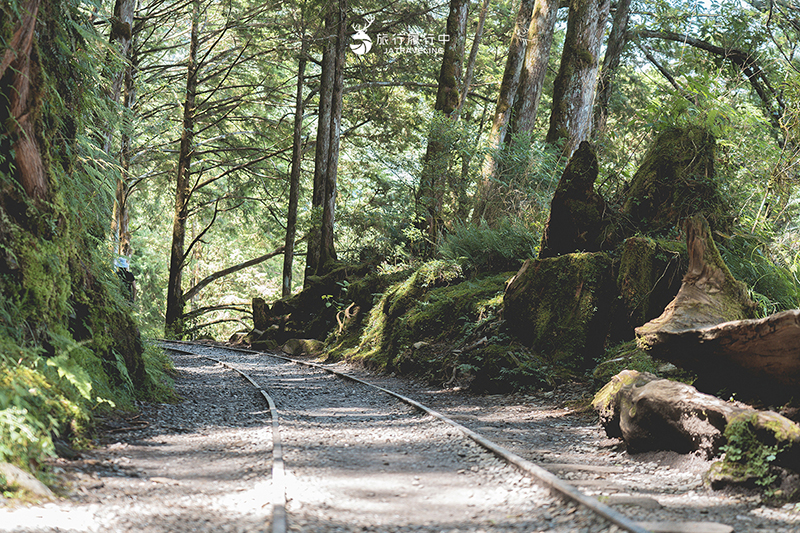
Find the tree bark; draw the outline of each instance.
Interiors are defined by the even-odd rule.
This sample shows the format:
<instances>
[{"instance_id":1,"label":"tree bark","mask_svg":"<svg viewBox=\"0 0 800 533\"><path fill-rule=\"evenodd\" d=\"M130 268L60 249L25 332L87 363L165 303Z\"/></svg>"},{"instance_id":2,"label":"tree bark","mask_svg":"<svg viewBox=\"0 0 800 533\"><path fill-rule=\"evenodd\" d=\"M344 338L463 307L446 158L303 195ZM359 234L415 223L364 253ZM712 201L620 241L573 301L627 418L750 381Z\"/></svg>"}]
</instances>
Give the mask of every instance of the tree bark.
<instances>
[{"instance_id":1,"label":"tree bark","mask_svg":"<svg viewBox=\"0 0 800 533\"><path fill-rule=\"evenodd\" d=\"M0 65L0 96L8 102L9 116L7 121L12 138L11 151L14 155L15 176L29 198L37 201L46 199L50 190L44 164L38 144L35 128L35 100L31 81L34 75L31 58L40 0L28 0L20 8L21 19L19 25L15 28L8 47L3 55Z\"/></svg>"},{"instance_id":2,"label":"tree bark","mask_svg":"<svg viewBox=\"0 0 800 533\"><path fill-rule=\"evenodd\" d=\"M304 108L303 92L305 71L307 60L307 50L308 42L304 34L302 41L298 65L298 74L296 90L296 99L293 136L292 161L291 165L289 191L287 222L284 249L283 276L282 281L282 297L285 298L291 295L292 271L296 233L297 214L303 150L302 127Z\"/></svg>"},{"instance_id":3,"label":"tree bark","mask_svg":"<svg viewBox=\"0 0 800 533\"><path fill-rule=\"evenodd\" d=\"M485 220L491 227L501 217L503 209L502 193L498 173L498 157L503 147L516 96L526 52L526 38L532 15L534 0L522 0L511 39L507 60L497 102L491 130L488 141L488 152L484 160L473 217L474 222Z\"/></svg>"},{"instance_id":4,"label":"tree bark","mask_svg":"<svg viewBox=\"0 0 800 533\"><path fill-rule=\"evenodd\" d=\"M447 182L446 175L451 157L447 146L431 133L429 137L418 189L416 197L418 224L427 234L427 243L421 251L423 256L430 256L440 235L442 224L441 215L444 187ZM439 73L437 95L434 110L449 118L454 118L460 101L459 94L459 81L462 75L464 49L469 2L465 0L451 0L445 33L450 37L445 45L441 68Z\"/></svg>"},{"instance_id":5,"label":"tree bark","mask_svg":"<svg viewBox=\"0 0 800 533\"><path fill-rule=\"evenodd\" d=\"M184 334L183 313L185 298L182 288L182 275L185 262L185 239L190 191L190 178L194 136L195 108L198 66L197 57L199 39L200 5L199 0L193 0L192 5L192 19L185 99L183 109L183 125L176 178L176 187L171 252L168 280L165 328L165 337L181 339Z\"/></svg>"},{"instance_id":6,"label":"tree bark","mask_svg":"<svg viewBox=\"0 0 800 533\"><path fill-rule=\"evenodd\" d=\"M111 25L110 41L120 58L125 61L125 66L113 74L109 98L116 104L123 103L124 110L130 110L135 102L133 75L133 23L136 0L116 0ZM128 194L129 187L130 137L123 118L121 129L121 142L120 161L121 175L117 182L111 224L112 236L116 245L115 253L119 255L130 256L132 252L130 244ZM105 153L111 155L113 134L110 127L106 139Z\"/></svg>"},{"instance_id":7,"label":"tree bark","mask_svg":"<svg viewBox=\"0 0 800 533\"><path fill-rule=\"evenodd\" d=\"M347 0L339 0L338 7L338 14L336 21L338 28L335 50L334 72L331 99L330 135L328 161L325 170L325 191L323 201L323 207L320 242L320 262L317 267L316 275L325 275L336 260L334 241L334 231L338 165L341 131L344 79L344 71L347 49Z\"/></svg>"},{"instance_id":8,"label":"tree bark","mask_svg":"<svg viewBox=\"0 0 800 533\"><path fill-rule=\"evenodd\" d=\"M534 129L552 45L559 2L558 0L536 0L527 36L528 41L523 68L521 73L520 84L510 127L510 133L530 133Z\"/></svg>"},{"instance_id":9,"label":"tree bark","mask_svg":"<svg viewBox=\"0 0 800 533\"><path fill-rule=\"evenodd\" d=\"M310 276L315 275L321 262L322 240L322 217L324 208L327 166L330 158L330 139L331 117L335 71L335 62L336 48L334 40L335 13L333 4L331 4L325 16L325 37L322 57L319 95L318 118L315 152L315 165L312 198L312 219L309 233L304 282L304 286L308 285Z\"/></svg>"},{"instance_id":10,"label":"tree bark","mask_svg":"<svg viewBox=\"0 0 800 533\"><path fill-rule=\"evenodd\" d=\"M550 144L564 140L564 153L568 158L581 142L589 137L592 125L592 111L597 81L598 59L607 17L610 9L610 0L573 0L570 5L566 36L559 70L554 85L553 103L550 120L550 124L546 140Z\"/></svg>"},{"instance_id":11,"label":"tree bark","mask_svg":"<svg viewBox=\"0 0 800 533\"><path fill-rule=\"evenodd\" d=\"M628 34L627 30L629 18L631 0L619 0L616 5L616 9L612 21L612 28L608 40L600 76L598 81L597 98L594 111L594 123L593 130L595 138L604 134L608 118L610 101L613 90L614 77L619 67L621 57L628 40Z\"/></svg>"},{"instance_id":12,"label":"tree bark","mask_svg":"<svg viewBox=\"0 0 800 533\"><path fill-rule=\"evenodd\" d=\"M489 0L484 0L479 15L478 24L468 60L458 106L455 112L459 117L466 101L472 81L475 63L482 38L485 20L488 9Z\"/></svg>"}]
</instances>

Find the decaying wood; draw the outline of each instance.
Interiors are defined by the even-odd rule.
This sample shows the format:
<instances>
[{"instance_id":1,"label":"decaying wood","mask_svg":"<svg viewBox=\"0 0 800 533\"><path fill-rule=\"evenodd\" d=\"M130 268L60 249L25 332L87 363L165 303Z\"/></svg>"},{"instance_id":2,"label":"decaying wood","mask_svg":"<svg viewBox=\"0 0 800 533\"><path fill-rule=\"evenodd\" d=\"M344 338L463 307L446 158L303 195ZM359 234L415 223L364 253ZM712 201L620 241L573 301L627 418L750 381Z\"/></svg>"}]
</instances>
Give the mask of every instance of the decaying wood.
<instances>
[{"instance_id":1,"label":"decaying wood","mask_svg":"<svg viewBox=\"0 0 800 533\"><path fill-rule=\"evenodd\" d=\"M645 347L653 349L669 341L670 336L689 330L715 325L733 320L742 320L753 316L754 305L747 295L746 285L734 279L721 257L711 237L708 225L703 217L697 216L688 220L686 224L689 265L677 295L660 316L635 330Z\"/></svg>"},{"instance_id":2,"label":"decaying wood","mask_svg":"<svg viewBox=\"0 0 800 533\"><path fill-rule=\"evenodd\" d=\"M724 390L760 398L764 401L777 403L790 400L800 385L800 309L790 310L759 319L751 319L754 306L747 295L744 284L735 280L722 261L702 217L695 217L687 223L687 244L690 256L688 269L678 294L661 316L636 329L640 346L656 357L673 363L698 374L698 385L709 392Z\"/></svg>"}]
</instances>

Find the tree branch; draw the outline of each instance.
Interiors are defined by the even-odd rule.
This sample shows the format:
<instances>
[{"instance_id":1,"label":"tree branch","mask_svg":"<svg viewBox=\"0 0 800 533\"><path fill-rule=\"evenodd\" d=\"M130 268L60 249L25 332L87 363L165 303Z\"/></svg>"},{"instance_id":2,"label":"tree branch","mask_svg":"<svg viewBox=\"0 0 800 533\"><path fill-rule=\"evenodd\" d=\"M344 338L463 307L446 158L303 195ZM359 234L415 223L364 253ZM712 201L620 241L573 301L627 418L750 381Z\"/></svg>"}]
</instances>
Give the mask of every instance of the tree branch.
<instances>
[{"instance_id":1,"label":"tree branch","mask_svg":"<svg viewBox=\"0 0 800 533\"><path fill-rule=\"evenodd\" d=\"M284 252L284 245L269 253L232 266L212 274L202 280L185 292L183 300L187 301L194 297L202 289L212 282L220 278L252 266L256 265L280 254Z\"/></svg>"},{"instance_id":2,"label":"tree branch","mask_svg":"<svg viewBox=\"0 0 800 533\"><path fill-rule=\"evenodd\" d=\"M687 34L682 34L666 31L656 31L644 29L636 31L636 35L643 38L651 38L683 43L729 60L740 69L758 95L762 102L771 124L776 128L780 130L780 116L784 114L785 106L779 94L774 89L769 82L764 71L760 68L754 55L739 49L721 47L691 36ZM778 108L778 113L773 110L773 102Z\"/></svg>"},{"instance_id":3,"label":"tree branch","mask_svg":"<svg viewBox=\"0 0 800 533\"><path fill-rule=\"evenodd\" d=\"M183 318L187 320L195 318L207 313L222 310L227 310L238 311L244 314L251 314L250 309L229 304L225 305L208 306L199 308L183 314Z\"/></svg>"}]
</instances>

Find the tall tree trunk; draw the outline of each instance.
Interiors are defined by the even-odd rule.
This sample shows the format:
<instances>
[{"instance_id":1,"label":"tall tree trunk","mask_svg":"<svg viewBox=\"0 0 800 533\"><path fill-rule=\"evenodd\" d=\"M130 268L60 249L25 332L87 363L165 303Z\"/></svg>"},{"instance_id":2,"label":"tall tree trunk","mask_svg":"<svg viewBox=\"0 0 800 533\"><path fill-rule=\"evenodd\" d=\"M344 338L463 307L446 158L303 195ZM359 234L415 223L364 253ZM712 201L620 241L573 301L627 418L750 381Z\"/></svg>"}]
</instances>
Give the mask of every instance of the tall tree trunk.
<instances>
[{"instance_id":1,"label":"tall tree trunk","mask_svg":"<svg viewBox=\"0 0 800 533\"><path fill-rule=\"evenodd\" d=\"M336 259L334 243L334 230L338 165L340 142L343 99L344 77L344 70L346 59L348 37L347 30L347 0L339 0L336 21L338 25L335 53L333 85L331 93L331 106L329 151L327 164L325 170L325 191L323 201L323 207L320 242L320 261L317 267L317 275L324 275Z\"/></svg>"},{"instance_id":2,"label":"tall tree trunk","mask_svg":"<svg viewBox=\"0 0 800 533\"><path fill-rule=\"evenodd\" d=\"M133 22L136 5L136 0L116 0L111 25L110 43L125 65L112 74L110 98L117 105L122 100L125 109L130 109L134 101L132 97L133 84L132 62L133 58L132 35ZM120 159L121 175L117 182L111 223L112 235L115 245L115 253L119 255L130 256L132 251L130 245L129 220L129 211L127 203L130 138L123 118L121 129L121 148ZM109 124L109 129L106 133L105 152L110 155L112 150L113 126Z\"/></svg>"},{"instance_id":3,"label":"tall tree trunk","mask_svg":"<svg viewBox=\"0 0 800 533\"><path fill-rule=\"evenodd\" d=\"M427 234L428 244L422 251L423 255L430 255L441 231L441 214L444 186L447 182L446 175L450 160L449 148L431 133L423 162L423 166L416 200L418 217L425 222L420 224ZM450 38L445 44L444 52L438 82L437 96L434 110L449 118L454 118L460 101L459 94L459 85L462 74L463 58L465 47L469 0L450 0L449 14L446 25L446 33Z\"/></svg>"},{"instance_id":4,"label":"tall tree trunk","mask_svg":"<svg viewBox=\"0 0 800 533\"><path fill-rule=\"evenodd\" d=\"M309 277L315 275L321 262L322 239L322 217L324 208L327 167L330 155L330 134L336 48L334 37L335 13L333 4L331 4L325 16L325 37L322 57L319 95L318 118L315 152L315 165L312 198L312 218L308 241L304 285L308 285Z\"/></svg>"},{"instance_id":5,"label":"tall tree trunk","mask_svg":"<svg viewBox=\"0 0 800 533\"><path fill-rule=\"evenodd\" d=\"M631 0L618 0L612 22L612 28L608 40L602 68L598 82L597 95L597 101L595 105L593 134L596 139L605 133L609 110L610 101L613 90L614 77L619 66L621 57L628 40L628 34L627 30L629 17Z\"/></svg>"},{"instance_id":6,"label":"tall tree trunk","mask_svg":"<svg viewBox=\"0 0 800 533\"><path fill-rule=\"evenodd\" d=\"M193 153L195 106L198 67L197 56L199 38L200 8L200 0L193 0L192 5L192 19L186 90L183 112L183 128L180 144L176 185L171 254L169 271L165 328L165 337L170 338L181 338L184 332L183 311L185 302L182 287L182 274L185 261L185 238L190 188L191 161Z\"/></svg>"},{"instance_id":7,"label":"tall tree trunk","mask_svg":"<svg viewBox=\"0 0 800 533\"><path fill-rule=\"evenodd\" d=\"M303 92L304 82L304 76L307 60L307 51L308 41L303 34L298 66L298 72L293 137L292 159L290 177L289 195L287 221L284 249L283 276L282 285L282 297L285 298L291 295L292 271L296 233L297 213L300 183L302 159L302 127L304 108Z\"/></svg>"},{"instance_id":8,"label":"tall tree trunk","mask_svg":"<svg viewBox=\"0 0 800 533\"><path fill-rule=\"evenodd\" d=\"M527 35L528 42L518 90L518 95L515 101L511 124L509 128L510 133L531 133L535 126L539 104L546 74L553 40L559 0L536 0L533 11Z\"/></svg>"},{"instance_id":9,"label":"tall tree trunk","mask_svg":"<svg viewBox=\"0 0 800 533\"><path fill-rule=\"evenodd\" d=\"M504 144L516 96L526 52L525 42L532 15L534 0L522 0L511 39L508 56L501 84L492 126L488 141L488 152L484 160L473 218L474 223L484 220L491 225L501 217L503 206L501 188L498 184L498 157Z\"/></svg>"},{"instance_id":10,"label":"tall tree trunk","mask_svg":"<svg viewBox=\"0 0 800 533\"><path fill-rule=\"evenodd\" d=\"M483 0L483 2L478 20L478 24L468 60L458 106L455 112L459 117L466 101L472 81L475 64L477 57L485 23L486 16L488 9L489 0Z\"/></svg>"},{"instance_id":11,"label":"tall tree trunk","mask_svg":"<svg viewBox=\"0 0 800 533\"><path fill-rule=\"evenodd\" d=\"M38 201L48 197L49 185L35 130L35 113L33 108L36 104L32 91L31 81L33 76L31 58L40 0L27 0L20 8L21 22L16 27L0 64L0 98L8 102L9 116L0 116L8 126L13 139L10 153L14 154L15 177L23 188L29 198Z\"/></svg>"},{"instance_id":12,"label":"tall tree trunk","mask_svg":"<svg viewBox=\"0 0 800 533\"><path fill-rule=\"evenodd\" d=\"M571 0L566 36L559 70L554 85L553 103L551 112L550 125L546 140L550 145L564 139L564 153L568 158L581 142L589 137L592 125L592 116L593 104L597 82L598 58L610 5L610 0Z\"/></svg>"}]
</instances>

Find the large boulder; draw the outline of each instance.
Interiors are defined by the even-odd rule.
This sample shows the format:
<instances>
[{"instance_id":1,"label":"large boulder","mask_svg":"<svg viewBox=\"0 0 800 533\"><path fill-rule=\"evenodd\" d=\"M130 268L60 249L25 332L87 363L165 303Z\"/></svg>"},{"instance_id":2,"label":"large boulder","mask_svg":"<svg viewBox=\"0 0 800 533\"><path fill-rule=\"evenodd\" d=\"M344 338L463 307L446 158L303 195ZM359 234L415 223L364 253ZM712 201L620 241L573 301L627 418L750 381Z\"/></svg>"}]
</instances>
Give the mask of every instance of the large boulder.
<instances>
[{"instance_id":1,"label":"large boulder","mask_svg":"<svg viewBox=\"0 0 800 533\"><path fill-rule=\"evenodd\" d=\"M720 453L720 448L727 442L724 433L727 426L738 420L750 420L754 432L765 445L778 445L782 452L778 459L779 463L796 469L800 462L800 426L788 419L772 411L761 411L702 393L688 384L658 378L652 374L626 370L617 375L597 393L592 403L608 436L622 438L632 453L654 450L670 450L682 453L698 451L710 458Z\"/></svg>"}]
</instances>

